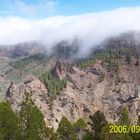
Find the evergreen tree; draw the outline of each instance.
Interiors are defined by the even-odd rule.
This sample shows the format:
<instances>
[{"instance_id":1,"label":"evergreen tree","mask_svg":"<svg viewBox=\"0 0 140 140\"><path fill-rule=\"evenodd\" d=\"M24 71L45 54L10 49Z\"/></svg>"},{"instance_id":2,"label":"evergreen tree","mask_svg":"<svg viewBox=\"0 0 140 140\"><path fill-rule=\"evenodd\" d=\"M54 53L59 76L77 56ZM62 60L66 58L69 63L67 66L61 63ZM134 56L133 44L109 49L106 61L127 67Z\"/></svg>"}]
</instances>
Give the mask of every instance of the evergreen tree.
<instances>
[{"instance_id":1,"label":"evergreen tree","mask_svg":"<svg viewBox=\"0 0 140 140\"><path fill-rule=\"evenodd\" d=\"M46 128L46 132L45 130L47 140L58 140L57 134L55 133L53 128ZM46 139L45 138L45 140L46 140Z\"/></svg>"},{"instance_id":2,"label":"evergreen tree","mask_svg":"<svg viewBox=\"0 0 140 140\"><path fill-rule=\"evenodd\" d=\"M132 54L128 53L126 55L126 60L129 65L131 62L131 55Z\"/></svg>"},{"instance_id":3,"label":"evergreen tree","mask_svg":"<svg viewBox=\"0 0 140 140\"><path fill-rule=\"evenodd\" d=\"M86 127L86 125L85 121L81 118L79 118L73 125L75 133L76 132L78 139L78 140L82 140L83 134L84 136L84 131Z\"/></svg>"},{"instance_id":4,"label":"evergreen tree","mask_svg":"<svg viewBox=\"0 0 140 140\"><path fill-rule=\"evenodd\" d=\"M130 135L132 136L133 140L140 140L140 133L131 133Z\"/></svg>"},{"instance_id":5,"label":"evergreen tree","mask_svg":"<svg viewBox=\"0 0 140 140\"><path fill-rule=\"evenodd\" d=\"M19 113L19 121L20 119L19 123L20 131L22 132L21 135L21 140L43 140L46 136L46 125L44 119L44 117L42 113L37 107L38 106L35 106L33 102L29 96L27 96L25 101L22 104L21 109Z\"/></svg>"},{"instance_id":6,"label":"evergreen tree","mask_svg":"<svg viewBox=\"0 0 140 140\"><path fill-rule=\"evenodd\" d=\"M59 138L62 140L77 140L75 132L73 127L69 120L65 117L63 117L60 122L58 128L57 133L58 131Z\"/></svg>"},{"instance_id":7,"label":"evergreen tree","mask_svg":"<svg viewBox=\"0 0 140 140\"><path fill-rule=\"evenodd\" d=\"M94 136L93 132L92 132L88 130L86 130L85 134L82 140L95 140L95 136Z\"/></svg>"},{"instance_id":8,"label":"evergreen tree","mask_svg":"<svg viewBox=\"0 0 140 140\"><path fill-rule=\"evenodd\" d=\"M90 115L89 117L91 121L90 126L91 124L91 129L94 131L95 137L96 140L99 140L99 134L101 133L102 127L104 127L107 123L107 122L103 113L99 111L97 111L94 115Z\"/></svg>"},{"instance_id":9,"label":"evergreen tree","mask_svg":"<svg viewBox=\"0 0 140 140\"><path fill-rule=\"evenodd\" d=\"M67 80L65 79L60 80L60 79L54 76L50 73L44 72L39 78L45 85L50 93L51 93L51 100L52 102L55 98L56 100L56 97L57 93L58 93L64 89L65 87L66 89L67 84Z\"/></svg>"},{"instance_id":10,"label":"evergreen tree","mask_svg":"<svg viewBox=\"0 0 140 140\"><path fill-rule=\"evenodd\" d=\"M128 110L125 108L124 107L121 111L121 113L120 118L118 123L121 125L130 125L130 120L129 119Z\"/></svg>"},{"instance_id":11,"label":"evergreen tree","mask_svg":"<svg viewBox=\"0 0 140 140\"><path fill-rule=\"evenodd\" d=\"M10 103L6 101L2 102L0 104L0 140L14 140L18 139L16 137L16 135L18 131L18 120L15 113L12 109Z\"/></svg>"}]
</instances>

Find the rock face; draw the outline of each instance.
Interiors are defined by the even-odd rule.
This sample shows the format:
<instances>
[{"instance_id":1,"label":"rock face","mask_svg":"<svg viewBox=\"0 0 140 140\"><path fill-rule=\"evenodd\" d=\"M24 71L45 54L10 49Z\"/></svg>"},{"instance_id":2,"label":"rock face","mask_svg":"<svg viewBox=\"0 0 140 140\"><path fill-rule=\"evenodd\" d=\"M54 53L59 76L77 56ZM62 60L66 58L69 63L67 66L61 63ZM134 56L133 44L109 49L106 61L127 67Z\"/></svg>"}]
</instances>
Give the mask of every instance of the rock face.
<instances>
[{"instance_id":1,"label":"rock face","mask_svg":"<svg viewBox=\"0 0 140 140\"><path fill-rule=\"evenodd\" d=\"M41 101L41 98L46 94L47 96L47 92L48 92L46 88L42 82L41 84L41 81L36 78L32 77L28 77L27 80L26 79L24 83L21 83L17 85L12 81L6 93L6 98L11 101L11 102L13 105L14 109L18 109L18 110L20 109L20 105L24 99L25 98L25 94L26 94L30 93L35 100L39 98Z\"/></svg>"},{"instance_id":2,"label":"rock face","mask_svg":"<svg viewBox=\"0 0 140 140\"><path fill-rule=\"evenodd\" d=\"M98 61L92 66L85 69L81 69L70 63L63 60L59 60L52 71L54 75L58 76L61 79L66 78L68 79L68 83L66 88L59 92L56 98L50 106L49 100L50 94L44 84L38 79L34 77L28 77L24 83L16 84L12 82L8 89L6 94L6 98L12 102L14 109L20 110L20 105L25 96L25 93L30 93L36 105L40 108L44 115L47 125L51 127L57 128L59 122L63 116L66 116L69 120L74 121L78 119L79 117L83 117L87 119L89 115L94 113L98 110L103 111L106 117L109 122L116 122L118 119L118 113L123 106L127 107L130 112L131 122L135 123L139 114L140 116L140 101L139 97L140 93L140 74L139 76L140 67L134 65L134 63L128 65L124 62L118 66L118 72L114 71L109 72L106 64L101 63L103 62ZM105 76L101 78L102 74Z\"/></svg>"},{"instance_id":3,"label":"rock face","mask_svg":"<svg viewBox=\"0 0 140 140\"><path fill-rule=\"evenodd\" d=\"M56 63L53 69L52 70L52 74L55 75L60 79L62 79L67 76L68 73L72 73L74 71L73 68L74 64L70 61L61 59L59 59Z\"/></svg>"}]
</instances>

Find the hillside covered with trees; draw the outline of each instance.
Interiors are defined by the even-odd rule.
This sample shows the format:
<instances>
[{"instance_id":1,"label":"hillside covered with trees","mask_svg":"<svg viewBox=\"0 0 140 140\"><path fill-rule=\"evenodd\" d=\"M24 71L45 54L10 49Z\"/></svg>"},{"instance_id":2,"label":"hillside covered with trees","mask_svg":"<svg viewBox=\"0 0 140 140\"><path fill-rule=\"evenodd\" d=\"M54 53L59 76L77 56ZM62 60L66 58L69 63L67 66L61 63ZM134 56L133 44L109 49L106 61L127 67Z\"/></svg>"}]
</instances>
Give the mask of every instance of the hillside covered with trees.
<instances>
[{"instance_id":1,"label":"hillside covered with trees","mask_svg":"<svg viewBox=\"0 0 140 140\"><path fill-rule=\"evenodd\" d=\"M56 131L55 131L51 128L47 127L47 126L44 120L44 117L40 110L34 103L28 95L25 100L22 104L20 112L14 112L9 102L8 101L4 101L0 103L0 139L3 140L138 140L140 139L140 135L139 131L134 131L136 130L131 131L128 133L124 130L119 129L118 132L115 132L111 133L111 127L113 124L108 123L103 113L99 111L95 112L95 114L89 116L89 120L87 123L84 119L80 118L75 122L73 123L70 121L64 116L63 117L59 123L59 125ZM125 126L129 127L131 125L130 122L127 109L123 108L120 113L120 117L119 121L113 126ZM139 125L139 121L138 119L137 125Z\"/></svg>"}]
</instances>

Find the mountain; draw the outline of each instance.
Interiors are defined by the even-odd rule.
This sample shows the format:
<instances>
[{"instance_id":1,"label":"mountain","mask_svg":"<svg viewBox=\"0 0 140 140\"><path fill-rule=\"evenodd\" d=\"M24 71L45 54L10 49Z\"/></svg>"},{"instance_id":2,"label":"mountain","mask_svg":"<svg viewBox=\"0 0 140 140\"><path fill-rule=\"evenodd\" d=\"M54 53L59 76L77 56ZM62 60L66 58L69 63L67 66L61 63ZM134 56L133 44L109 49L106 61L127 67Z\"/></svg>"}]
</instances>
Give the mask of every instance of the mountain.
<instances>
[{"instance_id":1,"label":"mountain","mask_svg":"<svg viewBox=\"0 0 140 140\"><path fill-rule=\"evenodd\" d=\"M43 52L45 50L43 45L35 41L31 41L33 42L26 42L20 43L13 45L0 45L0 56L12 58L19 58L27 56L41 52Z\"/></svg>"},{"instance_id":2,"label":"mountain","mask_svg":"<svg viewBox=\"0 0 140 140\"><path fill-rule=\"evenodd\" d=\"M0 81L1 85L0 90L1 95L10 101L14 110L20 110L22 102L26 94L30 94L35 103L41 110L45 117L46 124L56 129L62 117L65 116L73 122L82 117L88 120L89 115L94 114L98 110L103 112L108 122L113 123L118 121L120 115L120 111L124 106L128 109L130 118L132 123L136 124L140 111L139 109L140 105L140 61L140 44L133 39L133 34L123 34L117 37L111 38L99 45L98 49L93 49L88 57L71 59L73 55L78 52L80 46L78 43L71 45L66 42L61 42L55 46L52 54L51 55L36 45L31 43L27 44L18 45L9 49L0 49L1 58L5 63L1 64L0 75L1 73Z\"/></svg>"}]
</instances>

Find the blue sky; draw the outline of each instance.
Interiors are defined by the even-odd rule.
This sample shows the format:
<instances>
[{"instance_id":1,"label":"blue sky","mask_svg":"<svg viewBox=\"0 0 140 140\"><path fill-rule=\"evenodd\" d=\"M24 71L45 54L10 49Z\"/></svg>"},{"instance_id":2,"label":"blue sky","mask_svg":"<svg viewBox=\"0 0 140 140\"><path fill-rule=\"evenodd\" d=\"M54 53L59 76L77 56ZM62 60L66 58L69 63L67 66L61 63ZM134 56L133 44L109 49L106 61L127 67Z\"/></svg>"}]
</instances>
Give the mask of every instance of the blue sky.
<instances>
[{"instance_id":1,"label":"blue sky","mask_svg":"<svg viewBox=\"0 0 140 140\"><path fill-rule=\"evenodd\" d=\"M63 15L63 13L66 14L79 14L91 12L97 12L110 10L123 7L133 7L140 6L140 0L61 0L61 5L60 3L59 12L60 10Z\"/></svg>"},{"instance_id":2,"label":"blue sky","mask_svg":"<svg viewBox=\"0 0 140 140\"><path fill-rule=\"evenodd\" d=\"M95 12L106 11L118 8L127 7L136 7L140 6L140 0L0 0L0 16L17 16L27 18L41 18L58 15L79 15L79 14Z\"/></svg>"}]
</instances>

